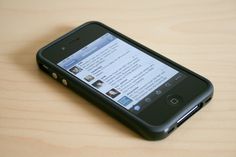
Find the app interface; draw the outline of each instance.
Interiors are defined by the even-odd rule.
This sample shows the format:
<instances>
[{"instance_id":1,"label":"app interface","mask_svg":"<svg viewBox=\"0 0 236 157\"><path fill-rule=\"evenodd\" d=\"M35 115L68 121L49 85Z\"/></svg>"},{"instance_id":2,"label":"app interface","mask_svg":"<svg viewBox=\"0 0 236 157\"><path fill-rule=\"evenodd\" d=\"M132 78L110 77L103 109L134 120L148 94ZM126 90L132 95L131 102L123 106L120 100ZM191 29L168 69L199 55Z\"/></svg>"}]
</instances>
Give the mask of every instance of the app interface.
<instances>
[{"instance_id":1,"label":"app interface","mask_svg":"<svg viewBox=\"0 0 236 157\"><path fill-rule=\"evenodd\" d=\"M171 67L152 57L131 45L109 33L107 33L102 36L58 63L59 66L104 95L108 98L113 100L119 105L135 113L139 112L149 104L171 88L186 77L186 76Z\"/></svg>"}]
</instances>

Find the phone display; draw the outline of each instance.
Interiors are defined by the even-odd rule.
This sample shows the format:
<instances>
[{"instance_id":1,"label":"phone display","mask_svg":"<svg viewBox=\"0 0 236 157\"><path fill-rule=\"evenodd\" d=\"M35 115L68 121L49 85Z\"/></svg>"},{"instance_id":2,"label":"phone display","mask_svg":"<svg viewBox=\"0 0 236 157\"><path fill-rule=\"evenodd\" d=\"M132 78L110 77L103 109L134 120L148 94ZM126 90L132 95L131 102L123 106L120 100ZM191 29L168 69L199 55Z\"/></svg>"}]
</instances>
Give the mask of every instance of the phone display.
<instances>
[{"instance_id":1,"label":"phone display","mask_svg":"<svg viewBox=\"0 0 236 157\"><path fill-rule=\"evenodd\" d=\"M122 40L109 33L105 34L73 54L59 62L58 65L67 71L114 101L118 104L134 113L137 113L150 104L150 102L155 100L164 93L169 90L185 78L186 76L175 69L150 56Z\"/></svg>"}]
</instances>

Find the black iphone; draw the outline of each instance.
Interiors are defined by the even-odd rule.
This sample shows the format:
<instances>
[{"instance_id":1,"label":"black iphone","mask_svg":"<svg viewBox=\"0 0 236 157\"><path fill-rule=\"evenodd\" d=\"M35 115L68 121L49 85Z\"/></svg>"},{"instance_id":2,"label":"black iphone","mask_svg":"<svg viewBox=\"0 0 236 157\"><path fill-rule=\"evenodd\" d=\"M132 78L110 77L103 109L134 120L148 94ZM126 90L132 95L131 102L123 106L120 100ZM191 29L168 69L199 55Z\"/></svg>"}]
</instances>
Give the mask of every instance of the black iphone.
<instances>
[{"instance_id":1,"label":"black iphone","mask_svg":"<svg viewBox=\"0 0 236 157\"><path fill-rule=\"evenodd\" d=\"M210 81L146 47L105 25L99 22L88 22L66 34L38 51L36 58L38 65L41 69L66 86L70 88L95 104L111 115L119 120L147 139L152 140L162 139L166 137L186 120L199 110L212 98L213 92L213 86Z\"/></svg>"}]
</instances>

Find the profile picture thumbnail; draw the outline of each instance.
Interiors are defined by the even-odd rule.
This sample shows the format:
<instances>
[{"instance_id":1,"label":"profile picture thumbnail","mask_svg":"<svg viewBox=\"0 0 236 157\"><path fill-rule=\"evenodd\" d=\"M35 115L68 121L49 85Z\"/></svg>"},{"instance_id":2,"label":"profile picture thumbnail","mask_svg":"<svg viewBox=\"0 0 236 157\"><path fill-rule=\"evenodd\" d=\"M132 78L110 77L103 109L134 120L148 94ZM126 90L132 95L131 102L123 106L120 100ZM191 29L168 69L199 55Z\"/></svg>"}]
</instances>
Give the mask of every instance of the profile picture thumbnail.
<instances>
[{"instance_id":1,"label":"profile picture thumbnail","mask_svg":"<svg viewBox=\"0 0 236 157\"><path fill-rule=\"evenodd\" d=\"M95 87L98 88L102 87L103 83L101 80L98 80L91 85Z\"/></svg>"},{"instance_id":2,"label":"profile picture thumbnail","mask_svg":"<svg viewBox=\"0 0 236 157\"><path fill-rule=\"evenodd\" d=\"M68 70L71 72L76 75L78 73L82 71L83 69L76 66L75 66L70 69Z\"/></svg>"},{"instance_id":3,"label":"profile picture thumbnail","mask_svg":"<svg viewBox=\"0 0 236 157\"><path fill-rule=\"evenodd\" d=\"M113 88L114 89L109 90L106 94L112 98L114 98L120 94L120 92Z\"/></svg>"},{"instance_id":4,"label":"profile picture thumbnail","mask_svg":"<svg viewBox=\"0 0 236 157\"><path fill-rule=\"evenodd\" d=\"M91 75L86 75L88 76L84 77L85 80L89 82L93 80L95 78Z\"/></svg>"}]
</instances>

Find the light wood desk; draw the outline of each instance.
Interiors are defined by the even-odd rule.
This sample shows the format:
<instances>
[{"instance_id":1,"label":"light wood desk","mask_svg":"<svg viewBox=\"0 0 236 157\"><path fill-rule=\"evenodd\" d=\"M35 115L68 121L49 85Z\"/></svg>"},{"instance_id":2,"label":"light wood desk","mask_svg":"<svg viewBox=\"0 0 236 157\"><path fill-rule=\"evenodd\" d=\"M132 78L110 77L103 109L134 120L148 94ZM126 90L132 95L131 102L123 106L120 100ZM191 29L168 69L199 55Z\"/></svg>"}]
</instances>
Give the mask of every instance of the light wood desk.
<instances>
[{"instance_id":1,"label":"light wood desk","mask_svg":"<svg viewBox=\"0 0 236 157\"><path fill-rule=\"evenodd\" d=\"M140 2L136 0L130 1L125 0L116 2L88 0L60 1L56 0L46 1L32 1L0 0L0 7L0 65L1 69L0 80L0 157L31 157L89 156L116 157L141 156L158 156L205 157L209 156L222 157L236 156L236 0L169 0L161 1L157 0ZM37 69L35 58L36 51L43 46L77 26L89 20L99 20L136 40L210 79L215 85L215 96L208 106L195 115L165 140L152 142L144 140L139 136L85 100L64 87Z\"/></svg>"}]
</instances>

